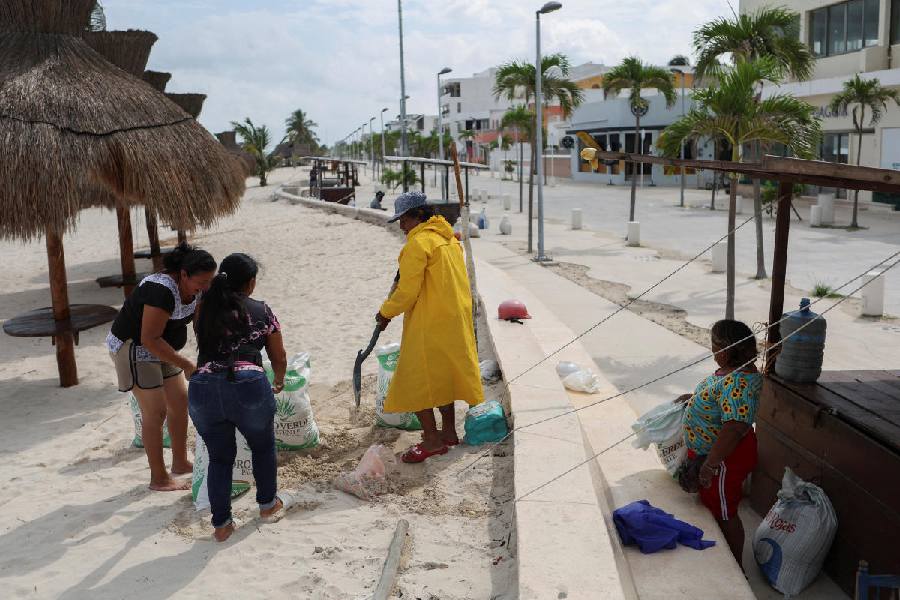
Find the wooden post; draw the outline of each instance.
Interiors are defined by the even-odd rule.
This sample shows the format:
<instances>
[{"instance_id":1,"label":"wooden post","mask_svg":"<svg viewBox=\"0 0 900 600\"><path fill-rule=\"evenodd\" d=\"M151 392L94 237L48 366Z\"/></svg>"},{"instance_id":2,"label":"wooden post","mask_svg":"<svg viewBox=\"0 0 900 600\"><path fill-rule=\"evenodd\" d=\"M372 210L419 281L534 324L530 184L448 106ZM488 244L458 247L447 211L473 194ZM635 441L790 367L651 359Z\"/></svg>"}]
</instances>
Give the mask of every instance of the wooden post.
<instances>
[{"instance_id":1,"label":"wooden post","mask_svg":"<svg viewBox=\"0 0 900 600\"><path fill-rule=\"evenodd\" d=\"M158 233L158 225L155 213L148 208L145 208L145 218L149 241L151 258L154 271L161 271L163 266L161 251Z\"/></svg>"},{"instance_id":2,"label":"wooden post","mask_svg":"<svg viewBox=\"0 0 900 600\"><path fill-rule=\"evenodd\" d=\"M67 279L65 266L64 249L61 235L47 229L46 236L50 287L54 319L58 322L65 322L67 328L70 324L70 312L67 289ZM54 337L59 377L61 387L70 387L78 384L77 368L74 353L74 335L71 329L67 329Z\"/></svg>"},{"instance_id":3,"label":"wooden post","mask_svg":"<svg viewBox=\"0 0 900 600\"><path fill-rule=\"evenodd\" d=\"M787 257L790 225L791 204L793 191L793 181L781 181L779 185L773 261L771 291L769 315L769 327L767 333L767 352L766 371L771 373L779 350L771 347L781 341L779 326L773 324L780 320L784 311L784 291L786 280Z\"/></svg>"},{"instance_id":4,"label":"wooden post","mask_svg":"<svg viewBox=\"0 0 900 600\"><path fill-rule=\"evenodd\" d=\"M120 252L120 260L123 283L122 290L126 298L131 294L134 288L134 281L136 278L136 271L133 244L133 236L129 209L121 200L117 200L116 205L116 210L118 225Z\"/></svg>"},{"instance_id":5,"label":"wooden post","mask_svg":"<svg viewBox=\"0 0 900 600\"><path fill-rule=\"evenodd\" d=\"M187 235L185 231L181 229L177 230L177 236L178 244L186 244L187 242Z\"/></svg>"},{"instance_id":6,"label":"wooden post","mask_svg":"<svg viewBox=\"0 0 900 600\"><path fill-rule=\"evenodd\" d=\"M423 195L426 191L425 176L425 164L424 162L420 164L421 193L422 191Z\"/></svg>"}]
</instances>

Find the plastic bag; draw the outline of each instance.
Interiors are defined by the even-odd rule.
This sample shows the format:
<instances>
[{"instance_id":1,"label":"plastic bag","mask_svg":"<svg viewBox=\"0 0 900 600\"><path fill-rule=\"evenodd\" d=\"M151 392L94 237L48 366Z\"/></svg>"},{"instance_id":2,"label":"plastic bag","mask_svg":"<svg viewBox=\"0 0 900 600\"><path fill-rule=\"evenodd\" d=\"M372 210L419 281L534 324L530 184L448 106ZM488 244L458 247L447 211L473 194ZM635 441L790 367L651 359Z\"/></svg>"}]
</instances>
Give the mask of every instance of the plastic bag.
<instances>
[{"instance_id":1,"label":"plastic bag","mask_svg":"<svg viewBox=\"0 0 900 600\"><path fill-rule=\"evenodd\" d=\"M635 448L647 449L650 444L656 444L659 458L666 470L674 477L679 467L688 454L684 439L682 419L687 404L681 403L666 402L657 406L640 417L631 427L637 435L632 443Z\"/></svg>"},{"instance_id":2,"label":"plastic bag","mask_svg":"<svg viewBox=\"0 0 900 600\"><path fill-rule=\"evenodd\" d=\"M358 497L364 500L371 500L376 496L388 491L387 484L390 478L397 474L398 470L396 459L389 449L382 445L377 444L368 448L357 466L353 471L338 475L334 481L335 488Z\"/></svg>"},{"instance_id":3,"label":"plastic bag","mask_svg":"<svg viewBox=\"0 0 900 600\"><path fill-rule=\"evenodd\" d=\"M294 355L288 362L283 391L275 396L276 408L274 423L277 449L296 450L313 448L319 445L319 430L313 414L309 396L310 355L304 352ZM270 384L274 381L274 373L270 363L267 359L263 364Z\"/></svg>"},{"instance_id":4,"label":"plastic bag","mask_svg":"<svg viewBox=\"0 0 900 600\"><path fill-rule=\"evenodd\" d=\"M485 360L480 362L480 372L482 381L489 383L495 383L501 378L501 374L498 362L497 361L491 360Z\"/></svg>"},{"instance_id":5,"label":"plastic bag","mask_svg":"<svg viewBox=\"0 0 900 600\"><path fill-rule=\"evenodd\" d=\"M377 381L376 402L376 424L381 427L389 427L406 430L421 430L421 425L416 415L408 412L400 413L384 413L384 402L387 395L391 380L396 369L400 354L400 343L392 343L376 348L376 356L379 363L379 369Z\"/></svg>"},{"instance_id":6,"label":"plastic bag","mask_svg":"<svg viewBox=\"0 0 900 600\"><path fill-rule=\"evenodd\" d=\"M777 501L754 533L753 546L755 559L765 577L774 588L787 596L797 595L812 583L819 573L834 538L837 527L837 519L830 500L820 487L801 479L790 469L786 467Z\"/></svg>"},{"instance_id":7,"label":"plastic bag","mask_svg":"<svg viewBox=\"0 0 900 600\"><path fill-rule=\"evenodd\" d=\"M508 429L505 415L501 404L495 400L491 400L470 408L467 413L464 426L465 430L464 442L469 445L478 445L499 442L508 434Z\"/></svg>"},{"instance_id":8,"label":"plastic bag","mask_svg":"<svg viewBox=\"0 0 900 600\"><path fill-rule=\"evenodd\" d=\"M558 363L556 368L564 386L571 391L593 394L598 392L602 385L602 380L589 369L584 369L579 365L572 362L565 361Z\"/></svg>"},{"instance_id":9,"label":"plastic bag","mask_svg":"<svg viewBox=\"0 0 900 600\"><path fill-rule=\"evenodd\" d=\"M207 478L209 462L209 453L199 432L196 436L191 491L196 510L200 511L210 507L207 486ZM237 430L235 431L237 452L232 471L231 498L236 497L249 490L254 481L252 466L252 454L244 437Z\"/></svg>"},{"instance_id":10,"label":"plastic bag","mask_svg":"<svg viewBox=\"0 0 900 600\"><path fill-rule=\"evenodd\" d=\"M135 429L135 433L132 444L137 448L143 448L142 431L142 413L138 401L134 395L130 393L129 400L129 404L132 414ZM171 448L171 440L167 424L167 417L163 423L162 433L163 437L163 448Z\"/></svg>"}]
</instances>

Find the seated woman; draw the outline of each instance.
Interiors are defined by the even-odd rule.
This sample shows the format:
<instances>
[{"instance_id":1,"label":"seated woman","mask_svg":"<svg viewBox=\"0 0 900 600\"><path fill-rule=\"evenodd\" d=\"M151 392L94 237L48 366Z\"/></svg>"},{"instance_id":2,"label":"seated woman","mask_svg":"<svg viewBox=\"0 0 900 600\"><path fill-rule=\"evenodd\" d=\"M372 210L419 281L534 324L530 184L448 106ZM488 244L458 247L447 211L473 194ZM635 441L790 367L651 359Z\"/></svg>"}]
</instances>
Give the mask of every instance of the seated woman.
<instances>
[{"instance_id":1,"label":"seated woman","mask_svg":"<svg viewBox=\"0 0 900 600\"><path fill-rule=\"evenodd\" d=\"M163 423L168 419L172 450L172 475L191 474L192 465L187 456L187 434L188 414L186 381L196 369L194 363L179 352L187 343L187 326L193 319L198 297L210 284L216 269L216 262L208 252L182 243L164 259L165 271L145 277L124 303L105 341L116 369L119 391L133 393L139 405L142 417L142 439L150 468L150 489L158 491L174 491L190 489L190 480L174 481L166 469L163 452Z\"/></svg>"},{"instance_id":2,"label":"seated woman","mask_svg":"<svg viewBox=\"0 0 900 600\"><path fill-rule=\"evenodd\" d=\"M255 288L258 264L246 254L232 254L224 259L198 311L195 327L199 347L198 370L190 380L189 401L191 419L207 447L209 455L207 482L216 541L225 541L234 531L231 510L232 467L236 456L236 429L244 436L252 454L252 464L257 491L256 499L262 517L272 517L284 507L284 501L276 495L277 471L274 430L275 394L283 389L287 362L279 322L266 303L250 298ZM270 386L263 368L261 351L265 347L274 372L274 383Z\"/></svg>"},{"instance_id":3,"label":"seated woman","mask_svg":"<svg viewBox=\"0 0 900 600\"><path fill-rule=\"evenodd\" d=\"M455 425L454 400L462 400L473 406L484 401L474 330L471 292L462 249L449 224L442 216L434 216L433 208L427 204L425 195L419 192L408 192L399 196L395 203L395 214L391 221L397 221L408 238L399 258L399 280L375 318L383 330L396 315L405 314L400 357L384 403L384 412L415 412L423 428L423 440L409 449L401 458L405 463L419 463L434 455L445 454L449 447L459 443ZM441 413L442 429L437 429L434 407Z\"/></svg>"},{"instance_id":4,"label":"seated woman","mask_svg":"<svg viewBox=\"0 0 900 600\"><path fill-rule=\"evenodd\" d=\"M730 320L720 320L711 328L711 346L719 369L699 384L694 393L682 396L677 401L687 402L683 419L685 442L688 449L688 464L693 463L700 467L696 477L701 501L710 511L716 520L737 562L741 565L744 540L744 528L737 514L742 495L743 482L757 464L757 439L753 429L763 379L754 362L757 355L756 340L750 328L742 322Z\"/></svg>"}]
</instances>

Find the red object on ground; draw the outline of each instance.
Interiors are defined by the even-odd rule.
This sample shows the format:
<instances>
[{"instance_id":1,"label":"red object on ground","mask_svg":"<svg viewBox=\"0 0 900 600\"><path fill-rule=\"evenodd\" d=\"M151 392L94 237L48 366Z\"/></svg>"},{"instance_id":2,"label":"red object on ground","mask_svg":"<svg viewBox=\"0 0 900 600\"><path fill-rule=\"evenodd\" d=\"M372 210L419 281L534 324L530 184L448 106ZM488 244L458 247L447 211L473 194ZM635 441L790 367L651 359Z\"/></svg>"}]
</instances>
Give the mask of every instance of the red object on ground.
<instances>
[{"instance_id":1,"label":"red object on ground","mask_svg":"<svg viewBox=\"0 0 900 600\"><path fill-rule=\"evenodd\" d=\"M403 463L420 463L433 456L446 454L449 450L448 446L444 445L440 449L433 451L429 451L423 448L422 444L420 443L412 446L401 456Z\"/></svg>"},{"instance_id":2,"label":"red object on ground","mask_svg":"<svg viewBox=\"0 0 900 600\"><path fill-rule=\"evenodd\" d=\"M500 319L510 321L510 320L529 319L531 318L524 303L518 300L511 299L513 300L507 300L501 303L498 310L498 315Z\"/></svg>"}]
</instances>

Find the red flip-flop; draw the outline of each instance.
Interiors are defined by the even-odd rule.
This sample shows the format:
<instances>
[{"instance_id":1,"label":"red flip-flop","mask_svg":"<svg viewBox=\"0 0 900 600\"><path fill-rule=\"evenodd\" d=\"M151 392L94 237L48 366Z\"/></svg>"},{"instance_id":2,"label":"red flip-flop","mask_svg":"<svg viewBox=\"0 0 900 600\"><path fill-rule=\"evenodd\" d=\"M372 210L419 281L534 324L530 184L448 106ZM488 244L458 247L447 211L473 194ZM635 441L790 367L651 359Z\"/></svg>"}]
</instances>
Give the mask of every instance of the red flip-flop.
<instances>
[{"instance_id":1,"label":"red flip-flop","mask_svg":"<svg viewBox=\"0 0 900 600\"><path fill-rule=\"evenodd\" d=\"M447 445L445 445L438 449L433 451L429 451L423 448L421 443L412 446L402 455L401 460L405 463L420 463L435 455L442 455L447 453L449 449Z\"/></svg>"}]
</instances>

